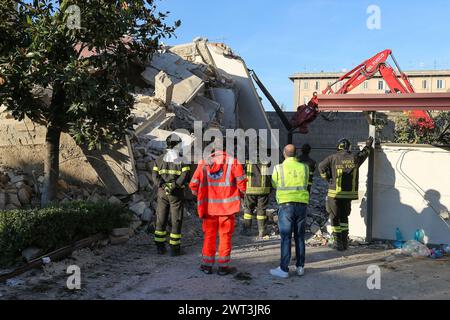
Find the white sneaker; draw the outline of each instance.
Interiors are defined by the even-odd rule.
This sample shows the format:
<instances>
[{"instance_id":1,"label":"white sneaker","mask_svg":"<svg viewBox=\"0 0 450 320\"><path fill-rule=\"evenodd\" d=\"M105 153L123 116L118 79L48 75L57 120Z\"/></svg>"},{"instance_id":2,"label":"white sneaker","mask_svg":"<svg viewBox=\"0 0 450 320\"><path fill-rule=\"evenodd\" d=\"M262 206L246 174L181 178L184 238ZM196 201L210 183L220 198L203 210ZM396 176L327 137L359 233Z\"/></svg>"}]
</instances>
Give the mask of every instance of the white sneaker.
<instances>
[{"instance_id":1,"label":"white sneaker","mask_svg":"<svg viewBox=\"0 0 450 320\"><path fill-rule=\"evenodd\" d=\"M289 273L287 272L285 272L279 267L275 269L271 269L270 271L271 275L282 278L287 278L289 277Z\"/></svg>"},{"instance_id":2,"label":"white sneaker","mask_svg":"<svg viewBox=\"0 0 450 320\"><path fill-rule=\"evenodd\" d=\"M300 277L304 275L304 267L297 267L296 272L297 276L301 276Z\"/></svg>"}]
</instances>

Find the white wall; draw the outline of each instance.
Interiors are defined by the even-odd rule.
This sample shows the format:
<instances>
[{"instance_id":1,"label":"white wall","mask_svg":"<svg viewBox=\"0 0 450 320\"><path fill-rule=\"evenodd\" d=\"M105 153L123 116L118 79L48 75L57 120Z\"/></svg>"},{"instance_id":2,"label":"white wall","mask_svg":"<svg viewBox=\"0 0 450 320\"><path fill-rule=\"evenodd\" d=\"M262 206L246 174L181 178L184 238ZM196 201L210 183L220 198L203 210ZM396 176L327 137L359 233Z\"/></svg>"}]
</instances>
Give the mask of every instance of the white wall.
<instances>
[{"instance_id":1,"label":"white wall","mask_svg":"<svg viewBox=\"0 0 450 320\"><path fill-rule=\"evenodd\" d=\"M395 240L395 229L399 227L405 240L413 239L415 229L424 229L426 236L425 241L433 244L450 243L450 221L442 218L448 216L448 210L450 206L450 171L447 167L450 163L450 151L445 149L426 146L385 145L380 149L375 150L375 176L373 228L373 238ZM366 213L366 186L368 161L360 168L360 200L353 203L352 212L350 219L350 232L352 236L365 237L366 233L365 217Z\"/></svg>"}]
</instances>

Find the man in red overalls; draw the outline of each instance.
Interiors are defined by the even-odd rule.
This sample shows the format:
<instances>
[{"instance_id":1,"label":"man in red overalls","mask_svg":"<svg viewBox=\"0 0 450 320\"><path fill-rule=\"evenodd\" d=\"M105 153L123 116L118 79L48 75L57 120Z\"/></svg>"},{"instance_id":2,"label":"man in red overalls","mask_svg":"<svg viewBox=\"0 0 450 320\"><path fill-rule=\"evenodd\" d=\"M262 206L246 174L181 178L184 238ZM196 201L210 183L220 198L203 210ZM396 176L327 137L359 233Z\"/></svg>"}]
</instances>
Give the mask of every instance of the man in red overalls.
<instances>
[{"instance_id":1,"label":"man in red overalls","mask_svg":"<svg viewBox=\"0 0 450 320\"><path fill-rule=\"evenodd\" d=\"M242 166L237 160L230 156L224 151L214 151L207 159L200 162L189 185L192 192L197 197L198 203L198 213L203 222L204 242L202 256L203 254L201 269L205 274L211 274L215 260L216 252L216 243L217 233L219 233L219 245L218 252L219 256L217 262L219 266L218 275L228 275L235 270L229 266L231 260L232 238L235 226L235 215L240 212L241 206L241 199L245 195L247 179Z\"/></svg>"}]
</instances>

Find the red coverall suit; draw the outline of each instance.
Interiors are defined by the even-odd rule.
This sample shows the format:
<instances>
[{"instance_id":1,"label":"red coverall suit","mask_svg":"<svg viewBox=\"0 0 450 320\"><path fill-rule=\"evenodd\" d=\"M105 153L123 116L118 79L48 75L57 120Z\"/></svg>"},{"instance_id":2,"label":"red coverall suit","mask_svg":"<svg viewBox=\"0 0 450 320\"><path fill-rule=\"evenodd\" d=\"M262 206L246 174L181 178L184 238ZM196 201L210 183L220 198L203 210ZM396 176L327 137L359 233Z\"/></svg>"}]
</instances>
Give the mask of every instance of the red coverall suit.
<instances>
[{"instance_id":1,"label":"red coverall suit","mask_svg":"<svg viewBox=\"0 0 450 320\"><path fill-rule=\"evenodd\" d=\"M216 243L217 233L219 233L219 248L218 252L219 256L217 260L219 267L228 267L231 259L232 237L235 226L235 214L239 213L241 208L240 202L245 193L247 179L242 166L237 160L230 156L226 152L220 151L210 155L206 161L201 161L198 166L189 185L193 194L197 196L198 204L198 212L199 216L203 221L204 243L202 253L202 265L207 266L213 266L215 261L216 251Z\"/></svg>"}]
</instances>

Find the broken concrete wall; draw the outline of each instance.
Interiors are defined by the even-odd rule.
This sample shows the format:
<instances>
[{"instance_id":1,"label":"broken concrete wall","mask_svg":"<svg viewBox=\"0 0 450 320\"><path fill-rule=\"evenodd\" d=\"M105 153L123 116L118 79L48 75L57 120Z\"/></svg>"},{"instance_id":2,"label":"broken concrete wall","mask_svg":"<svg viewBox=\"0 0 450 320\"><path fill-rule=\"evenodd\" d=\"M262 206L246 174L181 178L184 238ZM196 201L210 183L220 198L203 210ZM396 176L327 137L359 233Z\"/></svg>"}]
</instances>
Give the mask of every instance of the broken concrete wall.
<instances>
[{"instance_id":1,"label":"broken concrete wall","mask_svg":"<svg viewBox=\"0 0 450 320\"><path fill-rule=\"evenodd\" d=\"M432 244L450 243L450 222L449 218L450 196L448 185L450 174L445 168L445 164L450 162L450 150L436 147L415 145L385 145L375 151L375 171L373 227L372 232L375 239L396 240L396 227L400 229L405 240L414 239L414 234L417 229L423 229L425 233L425 242ZM360 170L360 201L354 201L350 221L350 232L352 236L361 237L366 237L366 224L367 204L366 191L368 163L366 161Z\"/></svg>"},{"instance_id":2,"label":"broken concrete wall","mask_svg":"<svg viewBox=\"0 0 450 320\"><path fill-rule=\"evenodd\" d=\"M78 146L68 134L63 133L61 137L60 150L60 167L61 177L69 182L100 189L111 194L116 194L120 195L133 193L137 191L137 184L132 154L129 153L130 148L128 140L100 151L89 151ZM46 153L45 146L45 127L37 125L26 119L21 122L3 118L0 122L0 164L6 167L20 169L29 174L35 171L35 175L39 176L43 174L44 157Z\"/></svg>"}]
</instances>

